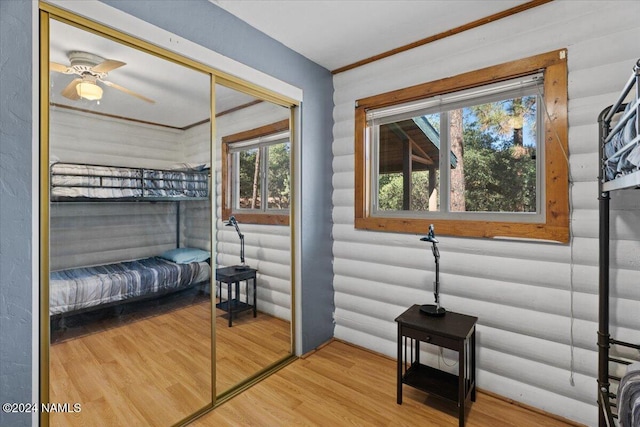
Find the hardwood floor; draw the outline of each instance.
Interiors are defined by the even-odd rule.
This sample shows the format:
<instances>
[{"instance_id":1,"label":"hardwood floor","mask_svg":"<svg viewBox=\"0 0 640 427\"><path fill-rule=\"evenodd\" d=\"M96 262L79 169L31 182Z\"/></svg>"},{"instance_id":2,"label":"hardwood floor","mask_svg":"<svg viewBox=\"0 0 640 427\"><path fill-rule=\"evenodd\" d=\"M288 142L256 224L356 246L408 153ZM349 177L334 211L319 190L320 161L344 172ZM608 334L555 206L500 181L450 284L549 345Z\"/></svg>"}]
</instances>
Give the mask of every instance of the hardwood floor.
<instances>
[{"instance_id":1,"label":"hardwood floor","mask_svg":"<svg viewBox=\"0 0 640 427\"><path fill-rule=\"evenodd\" d=\"M396 404L396 362L390 359L338 341L334 341L307 357L296 361L190 424L195 427L220 426L411 426L457 426L458 422L455 404L446 402L406 386L403 391L403 405ZM504 401L484 393L478 393L477 400L467 411L466 425L470 427L556 427L573 425Z\"/></svg>"},{"instance_id":2,"label":"hardwood floor","mask_svg":"<svg viewBox=\"0 0 640 427\"><path fill-rule=\"evenodd\" d=\"M137 316L133 322L97 323L92 327L83 326L82 333L58 337L59 341L51 346L51 402L82 403L82 412L73 414L56 413L51 416L51 426L142 426L171 425L209 402L210 390L209 301L205 300L152 316ZM334 341L306 357L296 361L190 424L195 427L217 426L416 426L458 426L456 406L404 385L403 405L396 405L396 361L339 341ZM216 313L218 380L218 393L243 376L286 354L289 341L289 323L260 313L255 319L248 313L241 315L229 329L226 320L220 311ZM467 411L467 427L555 427L572 425L483 393L478 393L477 400Z\"/></svg>"}]
</instances>

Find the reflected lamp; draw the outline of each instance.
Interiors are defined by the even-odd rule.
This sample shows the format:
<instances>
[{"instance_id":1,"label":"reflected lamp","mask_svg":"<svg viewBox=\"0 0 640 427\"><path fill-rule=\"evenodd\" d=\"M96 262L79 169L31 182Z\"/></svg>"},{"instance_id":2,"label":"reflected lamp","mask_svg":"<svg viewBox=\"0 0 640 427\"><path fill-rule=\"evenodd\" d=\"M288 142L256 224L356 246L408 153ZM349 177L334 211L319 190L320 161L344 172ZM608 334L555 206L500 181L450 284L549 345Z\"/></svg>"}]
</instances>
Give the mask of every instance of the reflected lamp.
<instances>
[{"instance_id":1,"label":"reflected lamp","mask_svg":"<svg viewBox=\"0 0 640 427\"><path fill-rule=\"evenodd\" d=\"M245 270L251 268L245 264L245 259L244 252L245 254L244 234L241 233L237 220L234 216L230 216L229 220L225 224L225 226L231 226L235 227L235 229L239 237L241 245L240 256L241 260L241 264L234 267L237 270Z\"/></svg>"}]
</instances>

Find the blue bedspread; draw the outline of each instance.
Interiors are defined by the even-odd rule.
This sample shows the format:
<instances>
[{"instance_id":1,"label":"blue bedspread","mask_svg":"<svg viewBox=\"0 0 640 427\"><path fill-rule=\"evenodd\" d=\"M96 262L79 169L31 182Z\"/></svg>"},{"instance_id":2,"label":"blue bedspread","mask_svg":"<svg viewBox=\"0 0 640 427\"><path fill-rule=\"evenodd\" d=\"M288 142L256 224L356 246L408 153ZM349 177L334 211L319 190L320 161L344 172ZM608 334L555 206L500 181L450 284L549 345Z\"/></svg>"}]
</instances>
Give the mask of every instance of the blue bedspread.
<instances>
[{"instance_id":1,"label":"blue bedspread","mask_svg":"<svg viewBox=\"0 0 640 427\"><path fill-rule=\"evenodd\" d=\"M139 260L52 272L50 276L50 316L141 296L177 290L208 279L210 275L210 266L205 262L197 263L179 264L157 257L152 257Z\"/></svg>"}]
</instances>

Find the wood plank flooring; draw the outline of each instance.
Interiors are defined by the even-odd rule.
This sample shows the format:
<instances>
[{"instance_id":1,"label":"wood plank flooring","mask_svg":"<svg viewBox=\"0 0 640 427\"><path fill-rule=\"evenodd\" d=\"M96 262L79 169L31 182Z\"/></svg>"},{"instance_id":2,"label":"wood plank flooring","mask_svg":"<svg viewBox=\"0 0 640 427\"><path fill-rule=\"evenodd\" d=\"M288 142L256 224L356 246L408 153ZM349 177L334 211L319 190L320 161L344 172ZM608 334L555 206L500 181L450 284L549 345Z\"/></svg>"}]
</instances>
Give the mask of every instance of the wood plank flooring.
<instances>
[{"instance_id":1,"label":"wood plank flooring","mask_svg":"<svg viewBox=\"0 0 640 427\"><path fill-rule=\"evenodd\" d=\"M51 426L153 426L170 425L208 403L211 391L210 379L209 312L210 303L206 300L150 317L141 317L130 323L108 326L98 323L94 331L87 330L51 345L51 402L82 402L82 412L74 414L52 414ZM396 404L396 362L390 359L339 341L334 341L306 357L296 361L190 424L195 427L217 426L416 426L458 426L456 405L405 386L402 406ZM287 353L289 342L289 323L260 313L255 320L250 313L242 314L229 329L226 320L218 310L216 314L218 373L218 392L238 381L242 376ZM575 425L555 419L483 393L478 393L477 400L467 411L467 426L472 427L555 427Z\"/></svg>"},{"instance_id":2,"label":"wood plank flooring","mask_svg":"<svg viewBox=\"0 0 640 427\"><path fill-rule=\"evenodd\" d=\"M396 404L396 362L390 359L338 341L334 341L307 357L296 361L190 424L195 427L220 426L348 426L458 426L457 412L455 405L406 386L403 390L403 405ZM560 421L483 393L478 393L476 400L467 411L466 426L473 427L555 427L575 425Z\"/></svg>"}]
</instances>

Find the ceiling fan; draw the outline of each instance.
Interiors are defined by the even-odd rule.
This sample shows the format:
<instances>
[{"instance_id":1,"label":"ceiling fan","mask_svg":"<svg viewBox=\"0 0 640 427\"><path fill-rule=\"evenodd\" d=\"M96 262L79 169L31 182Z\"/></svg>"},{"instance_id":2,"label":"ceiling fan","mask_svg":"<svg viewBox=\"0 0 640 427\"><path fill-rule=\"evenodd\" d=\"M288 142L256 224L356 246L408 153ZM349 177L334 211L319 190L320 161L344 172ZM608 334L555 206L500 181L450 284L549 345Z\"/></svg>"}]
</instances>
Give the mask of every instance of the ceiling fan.
<instances>
[{"instance_id":1,"label":"ceiling fan","mask_svg":"<svg viewBox=\"0 0 640 427\"><path fill-rule=\"evenodd\" d=\"M108 87L116 89L150 103L155 103L155 101L131 90L106 80L109 72L127 64L116 60L106 59L90 53L78 51L72 51L68 54L70 65L65 65L54 62L50 62L50 70L53 71L66 74L74 74L78 76L72 81L62 90L61 94L65 97L72 100L78 100L82 98L90 100L98 100L102 98L103 89L97 83L99 82Z\"/></svg>"}]
</instances>

